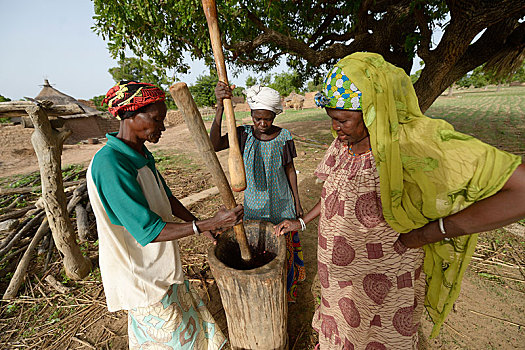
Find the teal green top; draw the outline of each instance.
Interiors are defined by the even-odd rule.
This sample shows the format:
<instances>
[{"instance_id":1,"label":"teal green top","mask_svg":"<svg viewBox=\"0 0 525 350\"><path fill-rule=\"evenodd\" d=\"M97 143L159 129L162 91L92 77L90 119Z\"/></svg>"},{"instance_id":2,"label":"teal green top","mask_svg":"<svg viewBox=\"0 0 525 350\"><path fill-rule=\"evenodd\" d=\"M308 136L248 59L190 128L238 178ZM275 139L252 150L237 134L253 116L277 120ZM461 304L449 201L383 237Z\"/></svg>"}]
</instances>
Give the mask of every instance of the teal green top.
<instances>
[{"instance_id":1,"label":"teal green top","mask_svg":"<svg viewBox=\"0 0 525 350\"><path fill-rule=\"evenodd\" d=\"M138 170L147 166L161 182L158 186L162 185L168 197L173 196L165 181L156 168L154 157L144 145L145 157L137 152L116 137L116 133L107 133L107 144L94 156L91 167L91 175L105 210L112 224L122 226L143 246L147 245L157 237L166 224L161 217L150 209L138 180Z\"/></svg>"}]
</instances>

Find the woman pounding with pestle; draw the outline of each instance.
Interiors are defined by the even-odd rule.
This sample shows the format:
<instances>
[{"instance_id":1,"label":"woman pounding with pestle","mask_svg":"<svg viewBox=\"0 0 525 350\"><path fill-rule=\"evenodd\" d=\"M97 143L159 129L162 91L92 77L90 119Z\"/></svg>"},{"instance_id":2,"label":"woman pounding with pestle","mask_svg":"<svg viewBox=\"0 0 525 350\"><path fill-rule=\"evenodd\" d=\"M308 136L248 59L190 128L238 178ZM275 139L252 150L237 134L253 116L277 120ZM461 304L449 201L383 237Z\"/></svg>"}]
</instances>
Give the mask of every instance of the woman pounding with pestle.
<instances>
[{"instance_id":1,"label":"woman pounding with pestle","mask_svg":"<svg viewBox=\"0 0 525 350\"><path fill-rule=\"evenodd\" d=\"M96 153L87 171L88 192L96 219L99 238L99 258L101 275L109 311L128 310L129 349L161 348L166 349L220 349L225 345L226 339L205 306L183 275L177 240L192 235L205 235L214 240L220 229L232 227L242 220L244 208L240 205L231 210L222 209L212 218L199 220L192 214L174 197L156 168L153 156L145 146L145 142L157 143L165 129L164 120L166 116L165 93L154 85L130 81L122 81L107 92L104 102L108 104L110 113L121 122L119 132L107 134L107 144ZM187 223L174 223L173 216L180 218Z\"/></svg>"}]
</instances>

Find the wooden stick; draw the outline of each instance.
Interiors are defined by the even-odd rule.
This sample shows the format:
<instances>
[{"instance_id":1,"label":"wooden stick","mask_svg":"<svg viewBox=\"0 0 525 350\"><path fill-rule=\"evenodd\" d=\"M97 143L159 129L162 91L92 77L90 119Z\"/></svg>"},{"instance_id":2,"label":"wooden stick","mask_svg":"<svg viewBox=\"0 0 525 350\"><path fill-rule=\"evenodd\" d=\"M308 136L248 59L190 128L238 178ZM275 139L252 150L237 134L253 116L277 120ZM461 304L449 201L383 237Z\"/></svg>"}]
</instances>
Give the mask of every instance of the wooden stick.
<instances>
[{"instance_id":1,"label":"wooden stick","mask_svg":"<svg viewBox=\"0 0 525 350\"><path fill-rule=\"evenodd\" d=\"M48 275L45 279L46 282L53 288L60 293L65 294L66 294L72 291L74 289L73 288L65 286L56 280L52 275Z\"/></svg>"},{"instance_id":2,"label":"wooden stick","mask_svg":"<svg viewBox=\"0 0 525 350\"><path fill-rule=\"evenodd\" d=\"M23 216L29 211L36 208L34 205L31 205L21 209L12 211L8 213L4 214L0 216L0 221L3 221L11 219L15 219Z\"/></svg>"},{"instance_id":3,"label":"wooden stick","mask_svg":"<svg viewBox=\"0 0 525 350\"><path fill-rule=\"evenodd\" d=\"M75 206L76 218L77 231L78 237L80 242L86 242L89 232L89 227L88 216L87 212L83 206L80 203Z\"/></svg>"},{"instance_id":4,"label":"wooden stick","mask_svg":"<svg viewBox=\"0 0 525 350\"><path fill-rule=\"evenodd\" d=\"M18 196L7 206L1 209L2 212L4 213L14 208L18 202L22 199L23 199L24 196Z\"/></svg>"},{"instance_id":5,"label":"wooden stick","mask_svg":"<svg viewBox=\"0 0 525 350\"><path fill-rule=\"evenodd\" d=\"M236 202L225 175L207 133L203 122L197 107L186 84L182 83L177 83L170 87L170 93L178 107L181 111L190 132L193 136L195 143L207 166L218 189L226 208L231 209L236 206ZM247 241L243 223L234 226L235 235L240 247L242 259L246 261L251 260L251 255Z\"/></svg>"},{"instance_id":6,"label":"wooden stick","mask_svg":"<svg viewBox=\"0 0 525 350\"><path fill-rule=\"evenodd\" d=\"M486 314L473 310L468 310L471 312L475 314L485 316L485 317L494 319L502 321L510 324L516 326L521 327L525 327L525 324L521 324L510 321L507 320L502 318Z\"/></svg>"},{"instance_id":7,"label":"wooden stick","mask_svg":"<svg viewBox=\"0 0 525 350\"><path fill-rule=\"evenodd\" d=\"M41 186L39 185L40 186L14 188L0 189L0 195L5 195L20 194L25 193L36 192L41 191ZM64 187L66 187L80 184L83 181L85 181L85 179L83 180L71 181L62 183Z\"/></svg>"},{"instance_id":8,"label":"wooden stick","mask_svg":"<svg viewBox=\"0 0 525 350\"><path fill-rule=\"evenodd\" d=\"M223 102L227 123L229 147L229 157L228 161L232 190L238 192L243 191L246 187L246 182L244 164L239 145L237 134L235 116L231 99L224 99ZM202 0L203 7L209 29L211 42L218 74L220 80L229 86L226 68L218 24L215 0Z\"/></svg>"},{"instance_id":9,"label":"wooden stick","mask_svg":"<svg viewBox=\"0 0 525 350\"><path fill-rule=\"evenodd\" d=\"M18 241L21 238L36 226L45 216L45 212L42 211L28 222L25 226L18 231L18 232L11 240L6 246L1 249L0 250L0 255L3 255L9 251Z\"/></svg>"},{"instance_id":10,"label":"wooden stick","mask_svg":"<svg viewBox=\"0 0 525 350\"><path fill-rule=\"evenodd\" d=\"M80 339L74 336L72 336L71 339L76 341L86 346L91 349L96 349L95 347L86 341Z\"/></svg>"}]
</instances>

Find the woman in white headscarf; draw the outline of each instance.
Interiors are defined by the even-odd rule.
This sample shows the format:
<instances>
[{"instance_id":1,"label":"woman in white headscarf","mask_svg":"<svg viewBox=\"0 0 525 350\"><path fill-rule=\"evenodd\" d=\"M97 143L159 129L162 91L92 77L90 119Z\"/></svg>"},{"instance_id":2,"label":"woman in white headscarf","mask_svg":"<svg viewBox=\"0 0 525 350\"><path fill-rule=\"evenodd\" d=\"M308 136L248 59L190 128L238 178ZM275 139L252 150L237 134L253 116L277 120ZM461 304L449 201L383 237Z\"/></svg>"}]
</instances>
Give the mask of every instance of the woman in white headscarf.
<instances>
[{"instance_id":1,"label":"woman in white headscarf","mask_svg":"<svg viewBox=\"0 0 525 350\"><path fill-rule=\"evenodd\" d=\"M301 217L303 213L298 193L297 178L293 160L296 155L296 149L290 132L272 124L276 116L283 111L280 94L272 88L255 85L244 91L250 107L253 125L244 125L237 127L237 132L246 172L247 187L244 194L244 219L261 220L277 224L286 219L295 219ZM301 246L298 231L287 233L287 279L288 301L295 301L297 295L296 290L297 282L305 279L305 271ZM210 131L210 138L216 152L223 150L229 147L227 134L221 137L221 126L223 110L223 99L232 97L232 89L220 81L215 90L217 101L217 109L216 116Z\"/></svg>"}]
</instances>

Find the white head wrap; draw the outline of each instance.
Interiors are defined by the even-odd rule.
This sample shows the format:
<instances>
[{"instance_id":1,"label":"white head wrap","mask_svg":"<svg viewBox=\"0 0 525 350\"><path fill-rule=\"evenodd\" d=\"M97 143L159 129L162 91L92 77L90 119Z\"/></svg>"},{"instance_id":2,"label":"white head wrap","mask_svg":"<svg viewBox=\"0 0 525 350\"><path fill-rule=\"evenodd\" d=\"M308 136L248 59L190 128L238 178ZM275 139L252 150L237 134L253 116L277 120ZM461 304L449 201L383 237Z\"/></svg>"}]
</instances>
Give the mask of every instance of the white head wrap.
<instances>
[{"instance_id":1,"label":"white head wrap","mask_svg":"<svg viewBox=\"0 0 525 350\"><path fill-rule=\"evenodd\" d=\"M244 91L247 101L251 110L260 109L269 110L277 114L281 113L283 110L280 94L275 90L271 88L258 85L254 85Z\"/></svg>"}]
</instances>

